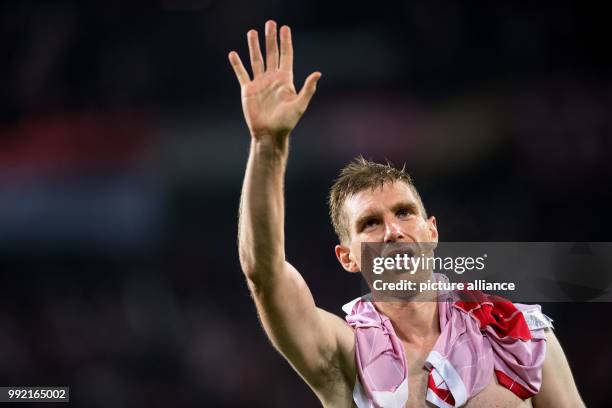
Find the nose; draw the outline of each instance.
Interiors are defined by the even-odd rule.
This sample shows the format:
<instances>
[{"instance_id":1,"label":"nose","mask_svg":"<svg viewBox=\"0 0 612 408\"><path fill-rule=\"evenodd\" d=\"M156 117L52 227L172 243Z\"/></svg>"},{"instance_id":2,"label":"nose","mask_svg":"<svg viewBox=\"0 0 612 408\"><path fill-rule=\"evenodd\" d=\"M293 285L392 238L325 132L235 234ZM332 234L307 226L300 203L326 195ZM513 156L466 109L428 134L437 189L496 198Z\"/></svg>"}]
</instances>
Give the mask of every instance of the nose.
<instances>
[{"instance_id":1,"label":"nose","mask_svg":"<svg viewBox=\"0 0 612 408\"><path fill-rule=\"evenodd\" d=\"M400 227L396 222L391 221L385 223L385 229L384 242L389 243L395 242L403 239L404 236Z\"/></svg>"}]
</instances>

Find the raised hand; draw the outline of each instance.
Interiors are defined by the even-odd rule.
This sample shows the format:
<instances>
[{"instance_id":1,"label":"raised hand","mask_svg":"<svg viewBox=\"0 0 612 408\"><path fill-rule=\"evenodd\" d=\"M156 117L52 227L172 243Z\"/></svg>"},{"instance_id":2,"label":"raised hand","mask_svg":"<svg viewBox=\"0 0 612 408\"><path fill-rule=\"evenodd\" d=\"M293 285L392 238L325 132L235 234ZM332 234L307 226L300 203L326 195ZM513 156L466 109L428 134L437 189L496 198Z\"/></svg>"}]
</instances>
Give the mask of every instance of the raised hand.
<instances>
[{"instance_id":1,"label":"raised hand","mask_svg":"<svg viewBox=\"0 0 612 408\"><path fill-rule=\"evenodd\" d=\"M271 20L266 23L265 28L266 57L265 66L259 44L258 34L256 30L250 30L247 34L251 65L253 76L252 80L240 59L239 55L234 51L229 52L229 59L241 87L242 104L244 115L252 137L258 140L266 137L279 138L284 138L291 132L306 109L316 89L317 82L321 76L321 72L314 72L308 76L301 90L297 94L293 81L293 50L290 27L282 26L280 30L280 56L277 40L277 30L276 23Z\"/></svg>"}]
</instances>

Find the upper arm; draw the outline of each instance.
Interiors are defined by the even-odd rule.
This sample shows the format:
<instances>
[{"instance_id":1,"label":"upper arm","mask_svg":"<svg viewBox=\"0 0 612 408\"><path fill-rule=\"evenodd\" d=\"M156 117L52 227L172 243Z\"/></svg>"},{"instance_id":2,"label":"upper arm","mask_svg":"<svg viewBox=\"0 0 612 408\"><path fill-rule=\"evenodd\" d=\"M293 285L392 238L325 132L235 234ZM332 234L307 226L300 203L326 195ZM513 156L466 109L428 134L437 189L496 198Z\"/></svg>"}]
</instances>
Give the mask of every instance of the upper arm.
<instances>
[{"instance_id":1,"label":"upper arm","mask_svg":"<svg viewBox=\"0 0 612 408\"><path fill-rule=\"evenodd\" d=\"M321 392L330 385L330 375L336 380L343 380L347 372L354 371L354 361L351 357L354 344L354 335L352 329L339 317L316 307L313 297L303 278L295 268L285 261L282 270L264 285L255 286L250 280L249 285L263 326L270 340L314 390ZM352 363L352 367L346 367Z\"/></svg>"},{"instance_id":2,"label":"upper arm","mask_svg":"<svg viewBox=\"0 0 612 408\"><path fill-rule=\"evenodd\" d=\"M535 407L583 407L585 406L581 399L572 375L570 367L559 342L558 341L552 330L546 330L547 344L545 358L542 371L542 383L540 392L533 397L533 403Z\"/></svg>"}]
</instances>

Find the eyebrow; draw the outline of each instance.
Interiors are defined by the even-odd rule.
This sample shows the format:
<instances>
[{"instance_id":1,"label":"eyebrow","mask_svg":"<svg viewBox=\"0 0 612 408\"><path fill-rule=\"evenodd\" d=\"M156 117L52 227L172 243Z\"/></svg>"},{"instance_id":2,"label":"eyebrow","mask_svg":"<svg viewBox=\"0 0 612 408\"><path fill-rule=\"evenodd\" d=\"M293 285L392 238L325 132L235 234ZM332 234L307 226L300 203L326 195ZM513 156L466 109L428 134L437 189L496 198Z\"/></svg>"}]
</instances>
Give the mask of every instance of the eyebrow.
<instances>
[{"instance_id":1,"label":"eyebrow","mask_svg":"<svg viewBox=\"0 0 612 408\"><path fill-rule=\"evenodd\" d=\"M378 216L380 216L380 212L376 210L368 210L357 219L355 223L356 229L359 231L364 223Z\"/></svg>"},{"instance_id":2,"label":"eyebrow","mask_svg":"<svg viewBox=\"0 0 612 408\"><path fill-rule=\"evenodd\" d=\"M402 209L406 208L410 210L415 214L419 215L419 210L418 206L415 202L407 201L402 201L397 203L392 206L392 211L395 212L401 209Z\"/></svg>"},{"instance_id":3,"label":"eyebrow","mask_svg":"<svg viewBox=\"0 0 612 408\"><path fill-rule=\"evenodd\" d=\"M415 214L419 215L418 207L415 202L407 201L401 201L396 203L391 207L391 211L395 213L396 212L401 209L407 208ZM356 219L355 225L358 231L362 224L380 215L380 211L376 210L365 210L367 211Z\"/></svg>"}]
</instances>

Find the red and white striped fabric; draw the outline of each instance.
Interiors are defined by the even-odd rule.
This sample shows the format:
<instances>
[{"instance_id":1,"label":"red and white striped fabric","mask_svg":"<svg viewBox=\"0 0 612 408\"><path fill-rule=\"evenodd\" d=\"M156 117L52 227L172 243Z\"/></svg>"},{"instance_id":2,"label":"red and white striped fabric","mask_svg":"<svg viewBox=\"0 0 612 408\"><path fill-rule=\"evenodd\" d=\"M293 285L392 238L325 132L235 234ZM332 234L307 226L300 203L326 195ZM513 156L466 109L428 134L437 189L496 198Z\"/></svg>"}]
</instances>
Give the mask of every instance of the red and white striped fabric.
<instances>
[{"instance_id":1,"label":"red and white striped fabric","mask_svg":"<svg viewBox=\"0 0 612 408\"><path fill-rule=\"evenodd\" d=\"M539 305L523 305L477 292L449 292L438 303L441 333L426 361L429 374L426 400L439 407L460 407L489 384L494 373L499 383L524 400L538 393L541 384L541 372L546 350L544 327L552 327L551 320L542 313ZM360 408L402 408L408 399L407 364L401 342L395 333L389 318L378 311L373 303L357 298L343 307L347 322L355 329L358 378L353 394L356 405ZM447 279L444 275L435 274L437 279Z\"/></svg>"}]
</instances>

